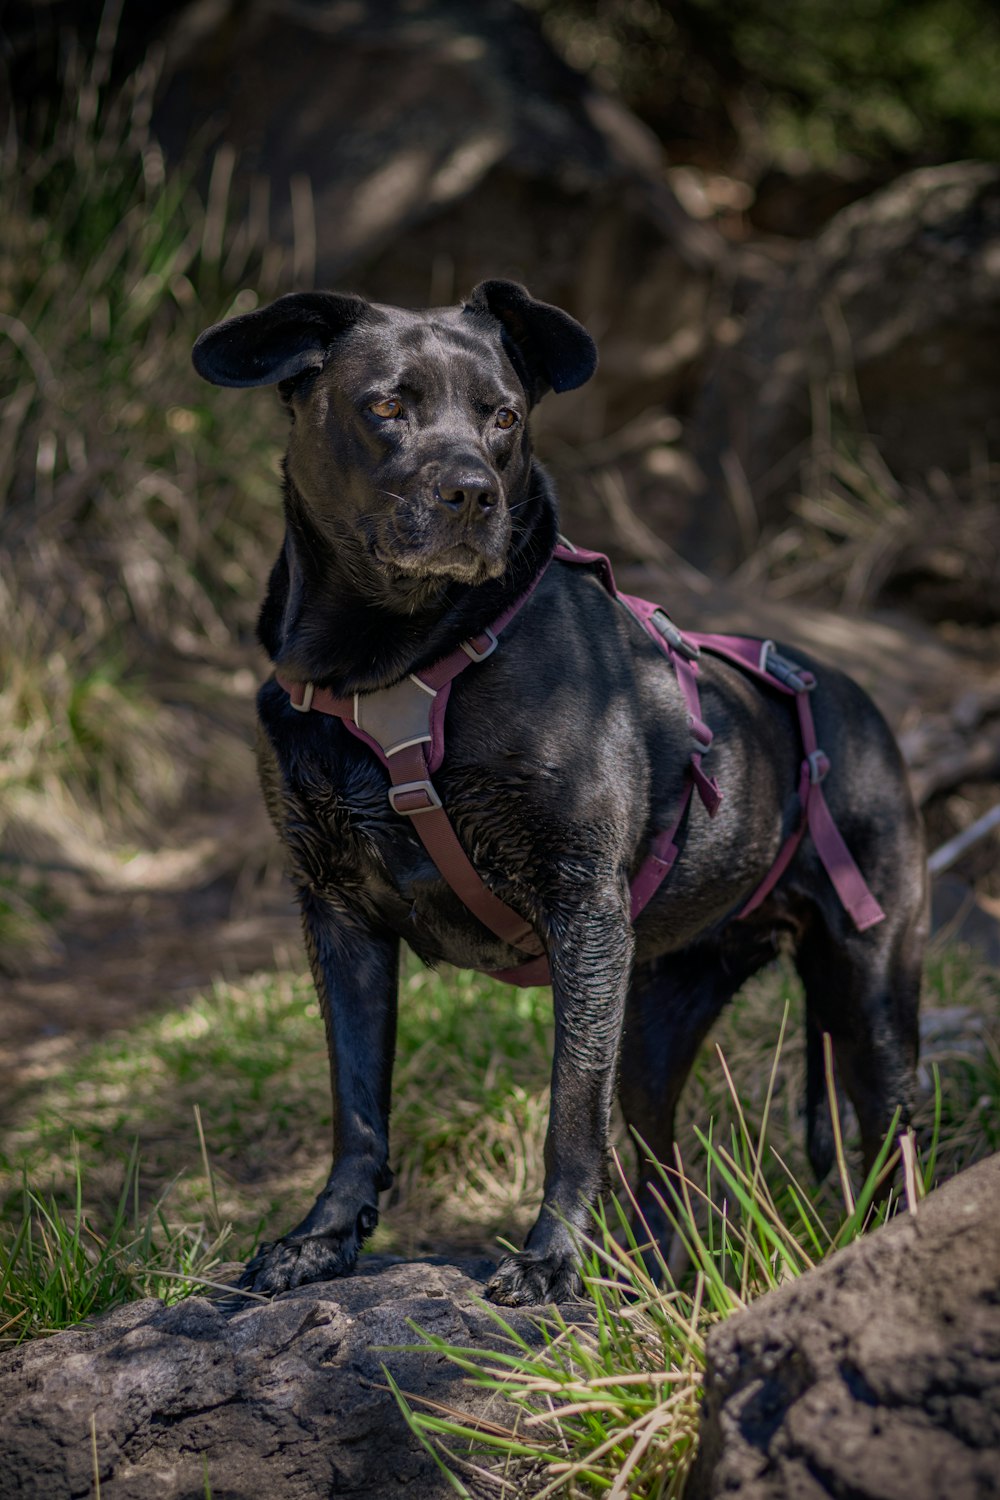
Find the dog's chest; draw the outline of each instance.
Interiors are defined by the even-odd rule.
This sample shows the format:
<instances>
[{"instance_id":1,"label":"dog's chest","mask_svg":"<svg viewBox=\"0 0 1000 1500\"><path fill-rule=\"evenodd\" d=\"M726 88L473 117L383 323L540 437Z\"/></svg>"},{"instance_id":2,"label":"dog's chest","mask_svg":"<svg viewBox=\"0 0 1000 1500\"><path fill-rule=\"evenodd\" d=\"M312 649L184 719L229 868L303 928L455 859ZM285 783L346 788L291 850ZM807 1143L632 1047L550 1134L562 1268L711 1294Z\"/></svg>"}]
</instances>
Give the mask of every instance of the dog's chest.
<instances>
[{"instance_id":1,"label":"dog's chest","mask_svg":"<svg viewBox=\"0 0 1000 1500\"><path fill-rule=\"evenodd\" d=\"M392 930L425 959L493 970L510 967L518 952L486 932L438 870L418 837L414 820L402 818L389 807L387 773L370 750L333 719L270 714L263 703L260 757L261 780L271 816L286 846L294 883L342 909ZM496 725L487 733L454 734L454 750L433 777L453 826L476 869L500 898L524 913L536 910L571 854L575 881L595 869L606 856L611 832L605 820L580 812L566 767L557 757L541 756L511 727L511 744ZM489 756L477 753L488 740Z\"/></svg>"},{"instance_id":2,"label":"dog's chest","mask_svg":"<svg viewBox=\"0 0 1000 1500\"><path fill-rule=\"evenodd\" d=\"M347 906L387 924L409 940L423 926L443 937L445 929L463 930L469 923L468 914L443 881L412 826L389 807L387 776L372 752L352 738L340 725L329 721L294 722L285 735L264 716L259 755L261 779L269 811L286 847L294 881L339 906ZM489 786L473 767L456 777L442 774L441 784L461 826L469 831L470 821L499 824L501 808L510 806L502 783ZM487 859L501 857L487 831L476 843Z\"/></svg>"},{"instance_id":3,"label":"dog's chest","mask_svg":"<svg viewBox=\"0 0 1000 1500\"><path fill-rule=\"evenodd\" d=\"M320 753L298 752L282 758L276 822L290 854L293 876L325 894L366 892L369 898L411 900L414 886L431 873L421 847L388 805L385 776L373 758L358 749L338 744L341 734L322 734Z\"/></svg>"}]
</instances>

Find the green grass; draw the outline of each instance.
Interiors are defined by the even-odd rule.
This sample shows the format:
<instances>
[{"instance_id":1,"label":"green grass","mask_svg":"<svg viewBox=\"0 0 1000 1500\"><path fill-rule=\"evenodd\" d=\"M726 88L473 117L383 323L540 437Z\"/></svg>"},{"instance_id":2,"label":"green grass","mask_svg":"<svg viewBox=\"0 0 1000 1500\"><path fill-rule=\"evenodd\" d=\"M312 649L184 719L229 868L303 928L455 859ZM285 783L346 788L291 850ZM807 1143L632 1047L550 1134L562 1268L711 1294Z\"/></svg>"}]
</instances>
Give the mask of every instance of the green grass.
<instances>
[{"instance_id":1,"label":"green grass","mask_svg":"<svg viewBox=\"0 0 1000 1500\"><path fill-rule=\"evenodd\" d=\"M935 1122L926 1163L919 1160L912 1129L898 1139L890 1129L882 1153L855 1194L838 1132L838 1177L844 1194L838 1222L833 1225L767 1138L788 1010L786 1006L761 1118L751 1126L723 1055L718 1053L736 1120L726 1145L710 1129L695 1131L704 1155L704 1175L694 1177L679 1158L670 1171L663 1169L660 1197L689 1255L692 1271L677 1279L628 1212L628 1187L595 1215L595 1230L587 1243L590 1313L569 1321L557 1309L535 1320L542 1342L525 1340L494 1308L491 1313L506 1347L496 1351L456 1346L412 1324L424 1347L457 1366L504 1403L485 1423L469 1424L462 1414L414 1408L385 1371L405 1419L448 1476L456 1494L470 1496L461 1473L481 1473L484 1462L497 1478L534 1497L603 1495L653 1500L682 1496L697 1448L699 1411L706 1358L706 1335L714 1324L803 1273L889 1216L904 1198L912 1207L932 1186L940 1126L940 1090L935 1090ZM903 1159L903 1192L873 1208L876 1191ZM835 1101L836 1085L828 1055L828 1090Z\"/></svg>"},{"instance_id":2,"label":"green grass","mask_svg":"<svg viewBox=\"0 0 1000 1500\"><path fill-rule=\"evenodd\" d=\"M676 0L672 5L597 3L590 0L529 0L552 39L569 60L618 93L678 151L708 156L728 143L739 169L759 162L797 169L878 167L980 156L992 160L1000 147L1000 109L994 84L1000 57L1000 26L989 0L868 0L847 5L830 0L800 0L792 6L771 0Z\"/></svg>"},{"instance_id":3,"label":"green grass","mask_svg":"<svg viewBox=\"0 0 1000 1500\"><path fill-rule=\"evenodd\" d=\"M655 1286L627 1221L627 1187L603 1201L587 1248L589 1305L574 1319L544 1318L541 1348L522 1339L494 1308L499 1353L462 1349L420 1334L431 1355L449 1359L497 1394L489 1423L472 1428L463 1413L413 1408L397 1393L414 1431L450 1474L456 1493L474 1492L486 1469L520 1495L617 1496L646 1500L681 1497L694 1455L707 1333L715 1322L812 1266L870 1225L871 1184L860 1183L849 1116L836 1171L816 1189L805 1165L799 1105L802 1072L801 999L789 970L777 965L736 998L698 1059L680 1109L681 1175L664 1173L662 1195L688 1248L690 1269ZM306 1210L327 1169L330 1110L323 1027L311 985L302 975L269 974L211 990L82 1052L61 1074L21 1095L0 1165L0 1344L55 1331L125 1300L151 1295L173 1300L206 1285L227 1285L257 1239L282 1232ZM391 1154L397 1177L371 1248L407 1253L495 1251L497 1238L523 1235L539 1205L551 1038L551 1002L547 990L519 991L467 973L430 973L410 960L403 970ZM932 951L925 1003L946 1018L929 1060L939 1081L922 1105L921 1133L935 1144L922 1164L908 1136L903 1184L912 1197L996 1147L1000 1134L1000 1062L995 1029L1000 980L958 949ZM618 1129L618 1150L629 1159L635 1147Z\"/></svg>"},{"instance_id":4,"label":"green grass","mask_svg":"<svg viewBox=\"0 0 1000 1500\"><path fill-rule=\"evenodd\" d=\"M22 1172L67 1206L73 1201L78 1163L97 1213L111 1209L134 1142L139 1146L138 1186L144 1202L154 1199L183 1163L187 1168L170 1192L170 1212L175 1220L198 1222L211 1202L212 1187L201 1160L195 1109L199 1112L213 1169L219 1216L233 1226L232 1253L245 1256L257 1236L282 1232L308 1206L328 1167L331 1116L324 1031L312 986L305 977L265 974L236 985L219 984L182 1009L170 1010L82 1053L52 1081L22 1097L0 1156L0 1197L17 1220ZM409 1253L451 1245L486 1248L501 1229L521 1231L540 1197L540 1148L546 1117L551 1004L546 991L519 991L462 973L442 977L413 965L404 974L393 1107L395 1186L374 1246Z\"/></svg>"},{"instance_id":5,"label":"green grass","mask_svg":"<svg viewBox=\"0 0 1000 1500\"><path fill-rule=\"evenodd\" d=\"M658 1254L643 1254L629 1219L627 1177L596 1214L585 1280L592 1307L571 1321L548 1312L539 1322L542 1345L527 1341L493 1308L501 1346L500 1353L457 1347L415 1328L424 1346L455 1364L498 1398L486 1424L470 1425L464 1414L414 1406L396 1389L397 1401L417 1437L434 1452L458 1494L468 1494L485 1468L517 1494L656 1500L682 1496L695 1454L707 1334L715 1323L814 1266L956 1171L997 1148L1000 1122L1000 1058L997 1023L1000 980L961 948L932 948L927 967L925 1005L943 1023L926 1051L924 1097L914 1130L888 1136L878 1163L862 1182L848 1113L837 1102L837 1168L817 1189L805 1163L797 1106L802 1068L798 986L780 969L757 980L737 999L701 1053L682 1106L679 1160L661 1173L661 1196L688 1254L689 1268L675 1280ZM882 1178L896 1183L890 1199L872 1207L876 1188ZM784 1022L778 1025L782 991L788 994ZM828 1057L828 1092L838 1098Z\"/></svg>"},{"instance_id":6,"label":"green grass","mask_svg":"<svg viewBox=\"0 0 1000 1500\"><path fill-rule=\"evenodd\" d=\"M128 1181L132 1229L155 1205L161 1226L196 1236L231 1225L227 1254L243 1259L257 1238L281 1233L305 1211L324 1179L329 1156L330 1100L323 1025L311 984L303 975L269 974L214 989L80 1052L60 1073L15 1100L0 1160L0 1241L9 1248L24 1219L23 1177L48 1210L75 1214L80 1194L93 1233L109 1238ZM520 991L467 973L425 971L412 961L404 968L393 1100L391 1161L397 1175L371 1248L407 1255L448 1250L494 1253L499 1235L515 1239L529 1227L540 1200L551 1044L551 1002L547 990ZM697 1062L680 1108L679 1134L689 1175L702 1181L714 1149L768 1117L770 1136L830 1234L843 1216L838 1174L814 1190L805 1157L799 1113L803 1061L798 993L788 972L779 967L761 977L730 1007ZM941 1137L937 1172L946 1177L1000 1144L1000 1057L991 1027L1000 984L959 950L934 954L928 973L928 1004L948 1008L961 1035L939 1044ZM767 1157L757 1186L787 1212L780 1164ZM780 1068L771 1082L773 1046L786 998L792 1007ZM630 1163L635 1149L619 1126L617 1146Z\"/></svg>"},{"instance_id":7,"label":"green grass","mask_svg":"<svg viewBox=\"0 0 1000 1500\"><path fill-rule=\"evenodd\" d=\"M136 1150L126 1165L119 1199L103 1228L97 1227L84 1205L84 1180L78 1157L73 1163L75 1194L69 1210L53 1196L44 1197L24 1182L20 1202L20 1223L4 1244L0 1258L0 1344L61 1330L119 1303L152 1296L170 1303L213 1284L231 1228L216 1221L211 1230L205 1223L174 1225L168 1220L165 1204L169 1189L147 1210L140 1209Z\"/></svg>"}]
</instances>

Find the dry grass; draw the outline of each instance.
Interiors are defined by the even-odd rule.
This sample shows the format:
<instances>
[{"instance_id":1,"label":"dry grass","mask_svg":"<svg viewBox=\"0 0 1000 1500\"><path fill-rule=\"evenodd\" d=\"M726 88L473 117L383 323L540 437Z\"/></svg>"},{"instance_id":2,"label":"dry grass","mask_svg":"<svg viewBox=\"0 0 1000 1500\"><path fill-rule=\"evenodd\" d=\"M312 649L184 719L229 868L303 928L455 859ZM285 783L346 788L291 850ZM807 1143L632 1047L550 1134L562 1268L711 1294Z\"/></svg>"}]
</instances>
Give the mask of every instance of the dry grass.
<instances>
[{"instance_id":1,"label":"dry grass","mask_svg":"<svg viewBox=\"0 0 1000 1500\"><path fill-rule=\"evenodd\" d=\"M459 1413L409 1413L424 1442L442 1444L453 1471L472 1493L581 1497L602 1493L658 1500L681 1495L696 1445L705 1333L713 1321L820 1259L865 1220L864 1200L850 1213L859 1183L849 1114L845 1119L847 1152L830 1182L812 1188L801 1139L801 1004L791 975L778 966L754 981L730 1007L699 1057L682 1102L678 1132L687 1177L677 1209L696 1270L665 1290L655 1288L606 1201L606 1228L595 1223L590 1281L594 1310L571 1323L550 1319L541 1356L509 1331L509 1357L455 1350L429 1337L432 1353L457 1360L520 1407L518 1422L469 1433ZM311 984L283 973L225 985L83 1052L61 1077L22 1097L1 1164L0 1339L57 1328L125 1296L177 1293L230 1277L220 1254L244 1258L256 1239L283 1231L307 1208L328 1164L329 1098L323 1029ZM404 1253L496 1251L497 1236L520 1237L540 1198L551 1042L551 1004L547 991L518 991L468 973L429 974L410 961L403 974L392 1131L396 1180L372 1248ZM933 953L928 972L929 1035L921 1128L926 1139L935 1110L931 1063L940 1074L938 1146L927 1180L944 1178L1000 1145L1000 1055L996 1033L997 979L958 950ZM783 1011L790 1016L779 1062L774 1060ZM27 1204L19 1185L22 1171L31 1186Z\"/></svg>"},{"instance_id":2,"label":"dry grass","mask_svg":"<svg viewBox=\"0 0 1000 1500\"><path fill-rule=\"evenodd\" d=\"M755 1298L806 1272L906 1203L913 1210L935 1180L943 1108L935 1089L935 1127L922 1157L914 1131L890 1132L867 1180L854 1186L842 1142L831 1051L826 1051L827 1081L837 1144L839 1203L818 1203L789 1165L789 1145L774 1126L771 1107L780 1090L782 1047L789 1008L786 1004L760 1110L750 1113L721 1050L716 1050L733 1124L728 1132L717 1128L717 1117L695 1133L703 1158L695 1170L679 1155L670 1172L661 1169L661 1199L691 1259L687 1275L673 1274L658 1251L640 1247L629 1222L627 1182L594 1226L585 1283L593 1306L566 1319L558 1309L535 1317L544 1347L522 1337L494 1310L494 1318L508 1346L499 1352L460 1347L416 1328L425 1345L504 1400L498 1414L474 1423L431 1402L413 1409L386 1373L404 1415L461 1495L498 1492L579 1500L597 1493L632 1500L664 1500L684 1494L697 1448L707 1335L714 1323L742 1310ZM888 1203L872 1207L878 1183L898 1171L904 1184ZM471 1492L462 1477L477 1481Z\"/></svg>"},{"instance_id":3,"label":"dry grass","mask_svg":"<svg viewBox=\"0 0 1000 1500\"><path fill-rule=\"evenodd\" d=\"M853 613L905 599L908 607L925 618L976 623L995 622L1000 612L1000 465L972 454L968 474L954 477L933 469L920 485L899 483L868 430L853 370L851 344L840 318L831 313L836 362L831 379L810 389L812 428L804 465L802 493L792 500L790 521L759 542L734 577L747 588L766 583L770 598L827 598ZM757 526L753 496L746 492L741 503L750 510L755 541Z\"/></svg>"},{"instance_id":4,"label":"dry grass","mask_svg":"<svg viewBox=\"0 0 1000 1500\"><path fill-rule=\"evenodd\" d=\"M275 483L282 419L229 406L195 378L187 352L200 329L233 305L246 307L276 288L281 263L246 220L230 222L224 193L201 200L182 171L168 174L148 127L154 75L145 66L113 97L106 87L113 36L105 33L93 57L70 53L64 94L30 146L10 135L0 157L0 563L0 794L0 965L15 969L52 946L55 935L44 888L46 869L65 864L105 879L141 845L155 846L161 825L229 781L246 711L232 703L237 682L243 699L258 587L281 536Z\"/></svg>"}]
</instances>

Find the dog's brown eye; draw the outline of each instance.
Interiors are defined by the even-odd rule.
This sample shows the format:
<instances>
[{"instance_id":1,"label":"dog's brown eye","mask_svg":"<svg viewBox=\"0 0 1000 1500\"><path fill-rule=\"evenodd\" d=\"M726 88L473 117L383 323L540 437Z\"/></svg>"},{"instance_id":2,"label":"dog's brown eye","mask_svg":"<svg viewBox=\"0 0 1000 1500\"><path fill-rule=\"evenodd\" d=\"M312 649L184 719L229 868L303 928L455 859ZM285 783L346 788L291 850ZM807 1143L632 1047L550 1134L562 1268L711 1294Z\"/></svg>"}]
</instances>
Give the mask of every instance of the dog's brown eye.
<instances>
[{"instance_id":1,"label":"dog's brown eye","mask_svg":"<svg viewBox=\"0 0 1000 1500\"><path fill-rule=\"evenodd\" d=\"M369 408L375 416L385 419L397 419L403 416L403 408L401 403L397 400L391 398L372 404Z\"/></svg>"},{"instance_id":2,"label":"dog's brown eye","mask_svg":"<svg viewBox=\"0 0 1000 1500\"><path fill-rule=\"evenodd\" d=\"M518 414L510 408L501 408L496 415L496 426L502 429L507 430L513 427L519 420Z\"/></svg>"}]
</instances>

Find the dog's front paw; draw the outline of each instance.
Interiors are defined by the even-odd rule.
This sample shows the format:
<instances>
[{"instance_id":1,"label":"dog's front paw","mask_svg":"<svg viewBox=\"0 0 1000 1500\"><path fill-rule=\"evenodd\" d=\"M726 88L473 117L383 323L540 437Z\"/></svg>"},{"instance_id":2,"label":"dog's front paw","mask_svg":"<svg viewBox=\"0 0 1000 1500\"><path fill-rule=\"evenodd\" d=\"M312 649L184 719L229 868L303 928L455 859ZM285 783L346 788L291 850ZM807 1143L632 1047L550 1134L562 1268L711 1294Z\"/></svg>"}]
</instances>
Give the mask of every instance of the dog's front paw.
<instances>
[{"instance_id":1,"label":"dog's front paw","mask_svg":"<svg viewBox=\"0 0 1000 1500\"><path fill-rule=\"evenodd\" d=\"M371 1208L362 1211L352 1229L342 1232L300 1234L295 1231L272 1243L261 1246L247 1265L238 1282L239 1289L266 1295L271 1295L314 1282L346 1276L353 1271L363 1239L370 1234L377 1216Z\"/></svg>"},{"instance_id":2,"label":"dog's front paw","mask_svg":"<svg viewBox=\"0 0 1000 1500\"><path fill-rule=\"evenodd\" d=\"M486 1286L486 1294L491 1301L506 1306L525 1306L568 1301L578 1296L582 1290L578 1269L571 1256L564 1254L543 1255L526 1249L503 1260Z\"/></svg>"}]
</instances>

